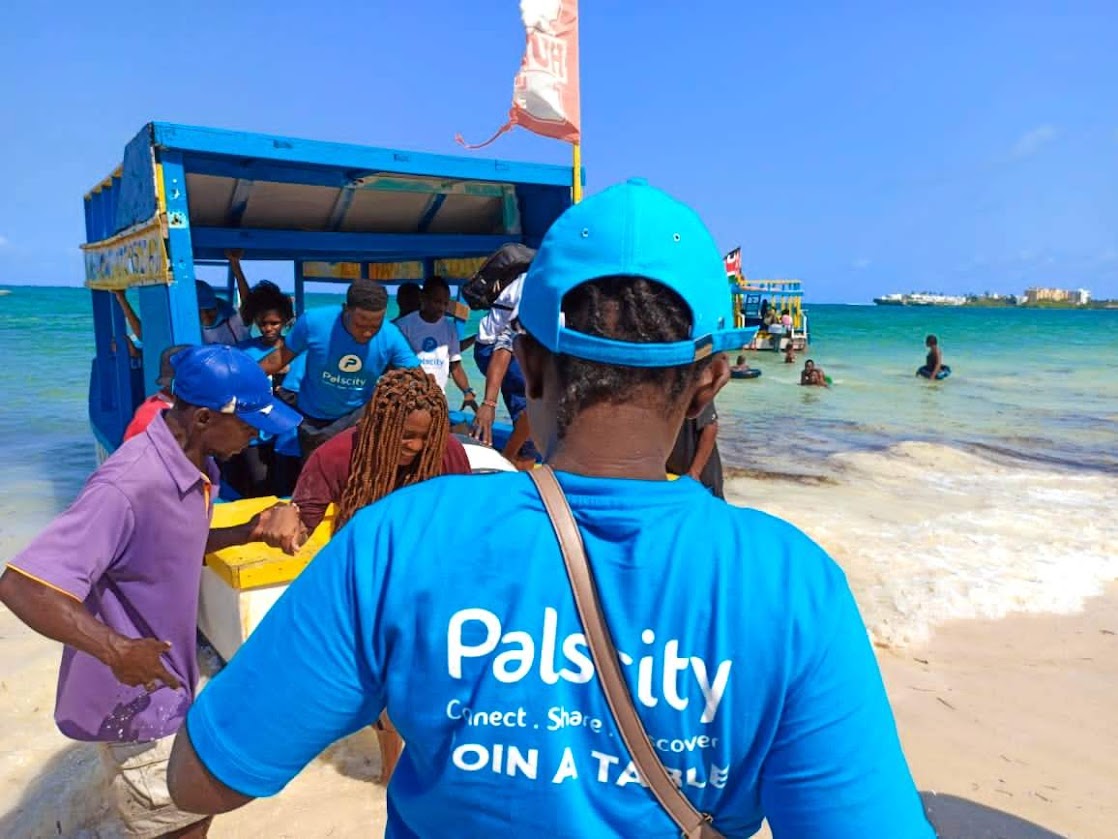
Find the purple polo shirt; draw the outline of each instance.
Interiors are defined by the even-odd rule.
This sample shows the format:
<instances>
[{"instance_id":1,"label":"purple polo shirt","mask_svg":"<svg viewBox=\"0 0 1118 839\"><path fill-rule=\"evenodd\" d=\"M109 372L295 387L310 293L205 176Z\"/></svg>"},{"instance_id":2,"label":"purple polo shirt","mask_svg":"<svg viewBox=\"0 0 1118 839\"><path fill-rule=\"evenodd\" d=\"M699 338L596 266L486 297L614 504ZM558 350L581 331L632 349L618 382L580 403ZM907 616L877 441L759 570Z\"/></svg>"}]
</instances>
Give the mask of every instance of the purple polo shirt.
<instances>
[{"instance_id":1,"label":"purple polo shirt","mask_svg":"<svg viewBox=\"0 0 1118 839\"><path fill-rule=\"evenodd\" d=\"M164 666L183 683L178 691L162 685L150 695L142 686L129 687L119 683L109 668L88 654L64 646L56 699L55 720L62 734L75 740L143 742L176 733L193 699L198 677L196 649L197 606L202 565L212 512L211 494L216 491L218 468L208 459L204 476L186 456L159 414L143 432L126 442L94 472L75 501L22 552L8 563L8 567L77 599L99 620L128 638L149 637L172 642L172 648L163 656Z\"/></svg>"}]
</instances>

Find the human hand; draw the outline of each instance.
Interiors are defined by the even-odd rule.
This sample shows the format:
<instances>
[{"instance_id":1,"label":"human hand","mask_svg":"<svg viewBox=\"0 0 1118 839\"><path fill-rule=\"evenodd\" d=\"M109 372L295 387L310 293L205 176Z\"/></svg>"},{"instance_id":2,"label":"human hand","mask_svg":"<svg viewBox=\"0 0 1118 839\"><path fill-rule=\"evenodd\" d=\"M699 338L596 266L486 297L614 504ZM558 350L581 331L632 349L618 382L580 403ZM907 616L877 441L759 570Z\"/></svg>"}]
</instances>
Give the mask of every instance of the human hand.
<instances>
[{"instance_id":1,"label":"human hand","mask_svg":"<svg viewBox=\"0 0 1118 839\"><path fill-rule=\"evenodd\" d=\"M484 403L477 409L471 436L476 439L487 445L492 445L492 428L495 417L495 407L488 403Z\"/></svg>"},{"instance_id":2,"label":"human hand","mask_svg":"<svg viewBox=\"0 0 1118 839\"><path fill-rule=\"evenodd\" d=\"M307 539L306 529L299 516L299 510L296 504L279 503L258 514L251 522L251 541L259 541L280 549L293 556Z\"/></svg>"},{"instance_id":3,"label":"human hand","mask_svg":"<svg viewBox=\"0 0 1118 839\"><path fill-rule=\"evenodd\" d=\"M227 259L234 260L240 260L244 255L244 249L229 249L225 251L225 255Z\"/></svg>"},{"instance_id":4,"label":"human hand","mask_svg":"<svg viewBox=\"0 0 1118 839\"><path fill-rule=\"evenodd\" d=\"M470 396L464 396L460 410L464 410L471 407L475 414L479 411L479 406L476 399L476 396L472 395Z\"/></svg>"},{"instance_id":5,"label":"human hand","mask_svg":"<svg viewBox=\"0 0 1118 839\"><path fill-rule=\"evenodd\" d=\"M181 685L178 679L165 668L161 660L162 655L171 649L171 643L150 638L133 639L122 637L111 642L110 651L106 661L114 676L122 684L130 686L143 685L148 692L156 691L159 682L173 689L178 689Z\"/></svg>"}]
</instances>

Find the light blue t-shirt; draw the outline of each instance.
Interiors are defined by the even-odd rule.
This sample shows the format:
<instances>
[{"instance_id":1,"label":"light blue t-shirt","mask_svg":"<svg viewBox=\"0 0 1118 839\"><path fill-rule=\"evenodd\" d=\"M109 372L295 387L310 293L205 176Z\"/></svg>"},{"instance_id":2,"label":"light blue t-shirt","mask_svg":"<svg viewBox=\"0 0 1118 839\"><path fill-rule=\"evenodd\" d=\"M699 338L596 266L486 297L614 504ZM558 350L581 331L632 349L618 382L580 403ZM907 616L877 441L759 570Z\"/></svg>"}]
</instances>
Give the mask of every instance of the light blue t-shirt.
<instances>
[{"instance_id":1,"label":"light blue t-shirt","mask_svg":"<svg viewBox=\"0 0 1118 839\"><path fill-rule=\"evenodd\" d=\"M298 577L227 667L202 691L186 722L197 754L213 775L234 790L252 796L274 795L330 743L373 722L385 707L407 744L388 789L388 837L625 836L676 838L680 834L636 776L597 682L553 532L533 484L522 472L438 478L397 492L360 512ZM558 474L580 526L631 692L653 743L691 801L728 837L751 836L767 815L777 837L801 839L935 839L903 756L872 648L843 574L819 547L790 525L762 513L729 506L689 479L663 483Z\"/></svg>"},{"instance_id":2,"label":"light blue t-shirt","mask_svg":"<svg viewBox=\"0 0 1118 839\"><path fill-rule=\"evenodd\" d=\"M380 376L390 367L401 368L420 367L419 362L406 339L392 323L386 322L372 339L364 344L357 342L344 327L341 312L332 306L307 311L298 319L286 338L286 345L294 353L307 355L305 373L300 384L298 406L305 415L322 420L337 419L363 406L368 400Z\"/></svg>"}]
</instances>

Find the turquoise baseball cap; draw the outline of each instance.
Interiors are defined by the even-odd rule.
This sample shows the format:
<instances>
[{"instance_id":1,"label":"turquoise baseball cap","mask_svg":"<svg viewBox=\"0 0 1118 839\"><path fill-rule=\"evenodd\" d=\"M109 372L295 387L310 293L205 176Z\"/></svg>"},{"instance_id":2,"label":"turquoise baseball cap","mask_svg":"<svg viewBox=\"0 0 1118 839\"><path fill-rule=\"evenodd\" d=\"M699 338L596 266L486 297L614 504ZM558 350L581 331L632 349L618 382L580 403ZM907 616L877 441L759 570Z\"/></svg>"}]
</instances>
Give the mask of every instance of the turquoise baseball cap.
<instances>
[{"instance_id":1,"label":"turquoise baseball cap","mask_svg":"<svg viewBox=\"0 0 1118 839\"><path fill-rule=\"evenodd\" d=\"M525 278L518 314L521 326L551 352L606 364L633 367L665 367L689 364L715 353L739 349L750 342L757 328L734 328L730 289L721 253L703 222L691 208L641 179L632 179L591 196L567 209L548 230ZM613 276L637 276L660 283L678 293L691 310L693 325L689 339L670 343L638 343L584 334L566 327L562 310L564 295L588 281Z\"/></svg>"}]
</instances>

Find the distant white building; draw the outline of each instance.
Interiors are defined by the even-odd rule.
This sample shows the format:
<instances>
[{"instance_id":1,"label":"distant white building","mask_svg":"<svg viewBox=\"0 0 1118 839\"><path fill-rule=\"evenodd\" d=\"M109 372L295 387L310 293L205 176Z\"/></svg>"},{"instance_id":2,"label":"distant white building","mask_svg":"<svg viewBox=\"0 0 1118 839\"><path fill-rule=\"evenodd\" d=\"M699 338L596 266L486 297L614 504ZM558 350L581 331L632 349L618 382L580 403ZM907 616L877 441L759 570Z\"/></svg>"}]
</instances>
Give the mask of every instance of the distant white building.
<instances>
[{"instance_id":1,"label":"distant white building","mask_svg":"<svg viewBox=\"0 0 1118 839\"><path fill-rule=\"evenodd\" d=\"M1069 301L1077 305L1086 305L1090 300L1090 290L1080 288L1069 292Z\"/></svg>"}]
</instances>

